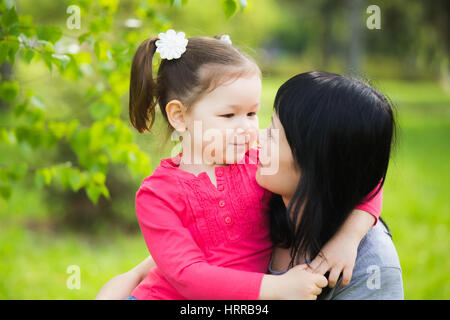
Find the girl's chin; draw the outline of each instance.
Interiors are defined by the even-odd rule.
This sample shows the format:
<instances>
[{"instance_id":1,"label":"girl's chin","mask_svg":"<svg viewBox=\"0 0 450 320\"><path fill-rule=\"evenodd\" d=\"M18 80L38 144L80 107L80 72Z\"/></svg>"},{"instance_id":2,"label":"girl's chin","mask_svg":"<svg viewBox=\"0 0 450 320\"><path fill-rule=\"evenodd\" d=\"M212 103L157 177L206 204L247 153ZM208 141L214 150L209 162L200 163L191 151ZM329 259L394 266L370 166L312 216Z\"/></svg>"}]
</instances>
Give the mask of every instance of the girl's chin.
<instances>
[{"instance_id":1,"label":"girl's chin","mask_svg":"<svg viewBox=\"0 0 450 320\"><path fill-rule=\"evenodd\" d=\"M227 164L234 164L239 163L244 161L245 153L246 155L246 150L244 149L243 151L233 152L231 154L231 152L226 155L224 161Z\"/></svg>"}]
</instances>

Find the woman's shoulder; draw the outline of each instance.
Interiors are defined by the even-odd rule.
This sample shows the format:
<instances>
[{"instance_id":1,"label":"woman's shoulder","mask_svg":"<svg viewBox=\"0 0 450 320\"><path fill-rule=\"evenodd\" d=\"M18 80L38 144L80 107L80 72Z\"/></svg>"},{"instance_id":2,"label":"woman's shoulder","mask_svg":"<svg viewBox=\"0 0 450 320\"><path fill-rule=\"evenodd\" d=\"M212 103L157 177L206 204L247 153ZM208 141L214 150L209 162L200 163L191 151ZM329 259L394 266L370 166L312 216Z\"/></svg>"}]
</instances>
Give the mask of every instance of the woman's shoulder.
<instances>
[{"instance_id":1,"label":"woman's shoulder","mask_svg":"<svg viewBox=\"0 0 450 320\"><path fill-rule=\"evenodd\" d=\"M382 221L378 221L376 225L371 228L362 240L358 248L358 253L355 265L360 264L367 266L374 265L381 267L387 267L400 268L400 264L398 255L390 233Z\"/></svg>"},{"instance_id":2,"label":"woman's shoulder","mask_svg":"<svg viewBox=\"0 0 450 320\"><path fill-rule=\"evenodd\" d=\"M321 299L342 299L346 300L350 299L369 300L384 299L382 300L399 299L404 299L402 273L398 255L391 237L390 233L381 220L376 225L372 227L360 243L355 264L352 275L352 279L349 285L345 287L337 286Z\"/></svg>"}]
</instances>

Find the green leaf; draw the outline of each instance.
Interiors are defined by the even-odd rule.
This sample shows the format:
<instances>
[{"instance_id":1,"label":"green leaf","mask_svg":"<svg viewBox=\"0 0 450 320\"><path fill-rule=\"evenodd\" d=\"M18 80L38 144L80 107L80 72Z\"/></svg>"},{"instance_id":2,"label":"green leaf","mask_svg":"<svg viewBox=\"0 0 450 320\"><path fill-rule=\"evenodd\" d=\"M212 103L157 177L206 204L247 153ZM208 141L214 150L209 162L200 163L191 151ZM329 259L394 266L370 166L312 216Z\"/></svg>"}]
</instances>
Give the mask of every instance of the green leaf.
<instances>
[{"instance_id":1,"label":"green leaf","mask_svg":"<svg viewBox=\"0 0 450 320\"><path fill-rule=\"evenodd\" d=\"M52 53L50 52L45 52L41 53L41 56L49 70L50 71L52 71L53 66L52 63L53 59L52 58Z\"/></svg>"},{"instance_id":2,"label":"green leaf","mask_svg":"<svg viewBox=\"0 0 450 320\"><path fill-rule=\"evenodd\" d=\"M101 185L105 183L106 177L103 173L99 172L95 172L91 177L91 181L99 185Z\"/></svg>"},{"instance_id":3,"label":"green leaf","mask_svg":"<svg viewBox=\"0 0 450 320\"><path fill-rule=\"evenodd\" d=\"M43 169L38 169L35 174L35 183L38 188L42 188L44 185L48 185L51 183L52 177L52 173L50 169L46 168L41 168Z\"/></svg>"},{"instance_id":4,"label":"green leaf","mask_svg":"<svg viewBox=\"0 0 450 320\"><path fill-rule=\"evenodd\" d=\"M0 184L0 194L5 200L9 200L12 194L12 187L8 186L9 185Z\"/></svg>"},{"instance_id":5,"label":"green leaf","mask_svg":"<svg viewBox=\"0 0 450 320\"><path fill-rule=\"evenodd\" d=\"M71 60L69 56L64 54L52 54L53 61L60 67L61 71L65 70L66 67L70 61Z\"/></svg>"},{"instance_id":6,"label":"green leaf","mask_svg":"<svg viewBox=\"0 0 450 320\"><path fill-rule=\"evenodd\" d=\"M59 139L60 139L65 135L67 128L68 124L65 122L56 122L52 121L48 123L48 127L53 134L55 136Z\"/></svg>"},{"instance_id":7,"label":"green leaf","mask_svg":"<svg viewBox=\"0 0 450 320\"><path fill-rule=\"evenodd\" d=\"M9 61L10 61L13 66L15 61L15 56L18 50L19 50L20 44L16 37L9 37L11 38L7 41L7 45L8 49L7 49Z\"/></svg>"},{"instance_id":8,"label":"green leaf","mask_svg":"<svg viewBox=\"0 0 450 320\"><path fill-rule=\"evenodd\" d=\"M0 42L0 65L2 65L6 60L8 56L9 48L8 44L5 42Z\"/></svg>"},{"instance_id":9,"label":"green leaf","mask_svg":"<svg viewBox=\"0 0 450 320\"><path fill-rule=\"evenodd\" d=\"M60 39L62 35L62 31L60 28L51 26L40 26L42 27L38 27L37 32L38 38L52 43L54 44L55 43Z\"/></svg>"},{"instance_id":10,"label":"green leaf","mask_svg":"<svg viewBox=\"0 0 450 320\"><path fill-rule=\"evenodd\" d=\"M19 87L17 82L12 82L4 81L0 83L0 99L7 102L12 102L16 97L18 93L18 89Z\"/></svg>"},{"instance_id":11,"label":"green leaf","mask_svg":"<svg viewBox=\"0 0 450 320\"><path fill-rule=\"evenodd\" d=\"M17 117L21 116L25 111L27 108L28 104L28 100L26 100L20 103L17 103L14 107L14 116Z\"/></svg>"},{"instance_id":12,"label":"green leaf","mask_svg":"<svg viewBox=\"0 0 450 320\"><path fill-rule=\"evenodd\" d=\"M97 41L94 46L94 50L96 55L100 61L108 61L112 59L112 57L110 49L110 45L108 42L104 41Z\"/></svg>"},{"instance_id":13,"label":"green leaf","mask_svg":"<svg viewBox=\"0 0 450 320\"><path fill-rule=\"evenodd\" d=\"M226 17L228 19L235 13L237 9L237 5L235 0L222 0L222 7Z\"/></svg>"},{"instance_id":14,"label":"green leaf","mask_svg":"<svg viewBox=\"0 0 450 320\"><path fill-rule=\"evenodd\" d=\"M77 169L71 169L69 175L69 182L71 187L74 192L77 192L80 188L84 186L86 181L85 178L81 172Z\"/></svg>"},{"instance_id":15,"label":"green leaf","mask_svg":"<svg viewBox=\"0 0 450 320\"><path fill-rule=\"evenodd\" d=\"M91 183L87 185L86 192L91 201L95 204L97 204L99 197L102 192L101 187L98 186L92 183Z\"/></svg>"},{"instance_id":16,"label":"green leaf","mask_svg":"<svg viewBox=\"0 0 450 320\"><path fill-rule=\"evenodd\" d=\"M85 33L81 35L78 38L78 40L80 45L85 41L89 43L91 45L93 45L94 40L90 37L92 35L89 33Z\"/></svg>"},{"instance_id":17,"label":"green leaf","mask_svg":"<svg viewBox=\"0 0 450 320\"><path fill-rule=\"evenodd\" d=\"M34 56L34 51L27 48L22 48L24 49L20 51L20 54L23 60L28 64L30 63Z\"/></svg>"},{"instance_id":18,"label":"green leaf","mask_svg":"<svg viewBox=\"0 0 450 320\"><path fill-rule=\"evenodd\" d=\"M18 25L18 16L16 12L15 7L11 7L10 9L5 12L7 13L2 14L1 21L1 25L4 30L4 32L9 33L9 31L13 28Z\"/></svg>"}]
</instances>

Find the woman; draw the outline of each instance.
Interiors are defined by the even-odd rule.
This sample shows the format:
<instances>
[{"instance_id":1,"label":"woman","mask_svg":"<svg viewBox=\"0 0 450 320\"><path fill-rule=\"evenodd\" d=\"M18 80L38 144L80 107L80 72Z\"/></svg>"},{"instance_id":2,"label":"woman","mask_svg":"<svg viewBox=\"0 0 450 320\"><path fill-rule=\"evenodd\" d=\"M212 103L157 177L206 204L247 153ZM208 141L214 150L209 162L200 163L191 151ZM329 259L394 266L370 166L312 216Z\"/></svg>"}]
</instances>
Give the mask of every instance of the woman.
<instances>
[{"instance_id":1,"label":"woman","mask_svg":"<svg viewBox=\"0 0 450 320\"><path fill-rule=\"evenodd\" d=\"M363 235L359 247L350 244L343 254L323 245L330 239L343 232L336 232L348 225L344 223L358 203L378 185L380 189L386 177L395 125L392 109L386 99L374 89L362 82L339 75L323 72L308 72L293 77L279 88L274 105L275 113L272 118L272 123L261 136L260 165L256 177L258 184L274 193L271 203L271 236L275 246L268 272L283 273L288 268L320 256L309 265L312 271L324 274L329 270L342 270L327 264L327 259L336 254L354 255L356 260L349 286L333 285L329 292L323 292L320 298L327 299L403 299L402 277L398 257L387 228L382 220ZM97 295L96 299L121 299L126 298L154 264L150 257L132 270L109 281ZM265 175L264 168L270 166L272 161L278 161L279 167L275 174ZM330 274L329 278L337 278L337 274Z\"/></svg>"}]
</instances>

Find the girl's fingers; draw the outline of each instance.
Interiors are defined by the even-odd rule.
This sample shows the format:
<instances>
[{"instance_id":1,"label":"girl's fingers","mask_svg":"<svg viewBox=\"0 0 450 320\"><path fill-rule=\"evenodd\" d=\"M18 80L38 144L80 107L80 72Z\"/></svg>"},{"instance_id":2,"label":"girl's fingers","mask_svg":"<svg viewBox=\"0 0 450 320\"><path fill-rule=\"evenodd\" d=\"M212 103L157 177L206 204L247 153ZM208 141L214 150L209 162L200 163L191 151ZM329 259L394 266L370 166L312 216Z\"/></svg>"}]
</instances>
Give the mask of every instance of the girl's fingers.
<instances>
[{"instance_id":1,"label":"girl's fingers","mask_svg":"<svg viewBox=\"0 0 450 320\"><path fill-rule=\"evenodd\" d=\"M351 267L345 267L343 271L343 277L341 283L342 286L346 286L350 283L352 276L352 272L353 268Z\"/></svg>"},{"instance_id":2,"label":"girl's fingers","mask_svg":"<svg viewBox=\"0 0 450 320\"><path fill-rule=\"evenodd\" d=\"M317 274L316 276L315 274L316 278L315 281L314 281L316 285L317 286L321 288L326 287L328 284L328 280L322 275Z\"/></svg>"},{"instance_id":3,"label":"girl's fingers","mask_svg":"<svg viewBox=\"0 0 450 320\"><path fill-rule=\"evenodd\" d=\"M321 291L322 293L322 288L315 286L312 292L313 294L317 296L320 295Z\"/></svg>"},{"instance_id":4,"label":"girl's fingers","mask_svg":"<svg viewBox=\"0 0 450 320\"><path fill-rule=\"evenodd\" d=\"M336 284L342 269L343 268L337 267L333 267L335 268L331 269L330 274L328 280L328 284L330 288L333 288Z\"/></svg>"}]
</instances>

